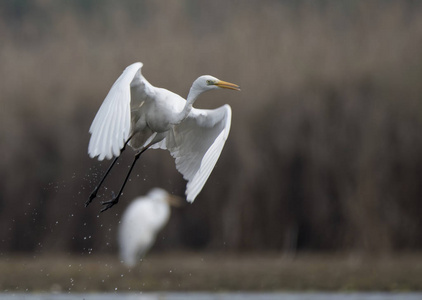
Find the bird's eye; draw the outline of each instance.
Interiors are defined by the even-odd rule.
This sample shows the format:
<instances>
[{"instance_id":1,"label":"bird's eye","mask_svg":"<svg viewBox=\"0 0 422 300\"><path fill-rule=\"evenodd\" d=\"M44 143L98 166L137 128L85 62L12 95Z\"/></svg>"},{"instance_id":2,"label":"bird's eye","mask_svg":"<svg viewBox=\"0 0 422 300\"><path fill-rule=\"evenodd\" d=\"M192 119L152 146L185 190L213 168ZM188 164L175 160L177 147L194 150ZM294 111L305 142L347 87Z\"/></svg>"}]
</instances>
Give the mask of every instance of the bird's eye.
<instances>
[{"instance_id":1,"label":"bird's eye","mask_svg":"<svg viewBox=\"0 0 422 300\"><path fill-rule=\"evenodd\" d=\"M214 84L212 80L208 80L206 81L207 85L213 85Z\"/></svg>"}]
</instances>

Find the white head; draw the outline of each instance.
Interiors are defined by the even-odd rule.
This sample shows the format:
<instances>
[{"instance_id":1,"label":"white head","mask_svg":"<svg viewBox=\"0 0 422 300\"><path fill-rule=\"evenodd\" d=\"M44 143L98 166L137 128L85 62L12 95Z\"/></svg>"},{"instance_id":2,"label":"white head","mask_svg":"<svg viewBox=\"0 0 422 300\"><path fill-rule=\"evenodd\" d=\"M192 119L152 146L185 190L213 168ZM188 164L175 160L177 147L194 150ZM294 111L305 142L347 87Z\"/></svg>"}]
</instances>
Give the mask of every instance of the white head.
<instances>
[{"instance_id":1,"label":"white head","mask_svg":"<svg viewBox=\"0 0 422 300\"><path fill-rule=\"evenodd\" d=\"M158 188L153 188L148 192L147 197L158 200L161 199L165 199L167 197L168 193L164 189Z\"/></svg>"},{"instance_id":2,"label":"white head","mask_svg":"<svg viewBox=\"0 0 422 300\"><path fill-rule=\"evenodd\" d=\"M203 75L196 79L193 83L187 98L187 103L192 104L200 94L206 91L214 89L223 88L224 88L241 91L238 85L220 80L218 78L208 75Z\"/></svg>"},{"instance_id":3,"label":"white head","mask_svg":"<svg viewBox=\"0 0 422 300\"><path fill-rule=\"evenodd\" d=\"M181 206L183 202L182 198L176 196L169 193L165 190L160 188L152 188L146 196L155 201L161 201L170 205L171 206Z\"/></svg>"},{"instance_id":4,"label":"white head","mask_svg":"<svg viewBox=\"0 0 422 300\"><path fill-rule=\"evenodd\" d=\"M197 78L192 85L192 89L195 89L203 92L203 91L220 88L225 88L239 91L240 89L238 85L220 80L217 78L210 75L204 75Z\"/></svg>"}]
</instances>

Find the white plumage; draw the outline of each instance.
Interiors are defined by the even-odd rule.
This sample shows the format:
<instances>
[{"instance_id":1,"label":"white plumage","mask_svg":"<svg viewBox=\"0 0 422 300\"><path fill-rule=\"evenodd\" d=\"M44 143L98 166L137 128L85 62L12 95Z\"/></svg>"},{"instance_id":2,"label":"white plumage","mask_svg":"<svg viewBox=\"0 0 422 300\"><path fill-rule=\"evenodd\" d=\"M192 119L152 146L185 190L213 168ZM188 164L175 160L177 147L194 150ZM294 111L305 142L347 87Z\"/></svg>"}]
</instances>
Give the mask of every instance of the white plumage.
<instances>
[{"instance_id":1,"label":"white plumage","mask_svg":"<svg viewBox=\"0 0 422 300\"><path fill-rule=\"evenodd\" d=\"M120 258L125 265L132 268L140 260L153 245L156 239L157 234L168 222L170 215L170 205L176 205L180 204L180 198L171 195L164 190L159 188L154 188L145 196L136 198L126 209L122 217L118 232L118 240L120 252Z\"/></svg>"},{"instance_id":2,"label":"white plumage","mask_svg":"<svg viewBox=\"0 0 422 300\"><path fill-rule=\"evenodd\" d=\"M175 159L177 169L187 181L186 195L188 202L193 202L198 194L202 189L217 161L230 131L231 119L231 109L228 104L212 110L195 109L191 106L202 92L213 89L224 88L239 90L237 85L223 81L208 75L201 76L194 81L186 100L174 93L165 89L152 86L141 74L142 63L138 62L128 66L113 85L96 115L90 128L91 137L88 148L89 157L97 157L101 160L119 156L126 142L139 154L149 148L158 149L167 149ZM108 205L104 210L109 208L119 201L120 192L113 201L103 202ZM95 196L102 180L90 197L89 204Z\"/></svg>"}]
</instances>

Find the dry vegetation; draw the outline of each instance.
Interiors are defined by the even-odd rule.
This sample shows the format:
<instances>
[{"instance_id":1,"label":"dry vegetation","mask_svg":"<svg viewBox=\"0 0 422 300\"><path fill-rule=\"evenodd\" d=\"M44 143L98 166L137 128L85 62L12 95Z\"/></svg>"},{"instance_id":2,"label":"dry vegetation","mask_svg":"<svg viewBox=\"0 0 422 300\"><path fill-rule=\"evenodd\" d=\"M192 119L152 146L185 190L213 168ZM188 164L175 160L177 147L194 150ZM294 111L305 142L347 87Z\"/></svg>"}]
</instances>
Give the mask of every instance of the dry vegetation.
<instances>
[{"instance_id":1,"label":"dry vegetation","mask_svg":"<svg viewBox=\"0 0 422 300\"><path fill-rule=\"evenodd\" d=\"M81 293L92 292L181 291L208 291L212 292L233 291L345 291L384 291L405 292L422 290L422 265L420 256L370 257L365 258L353 256L349 257L334 255L304 255L294 258L272 254L256 255L236 255L197 253L162 253L148 256L141 264L131 270L126 269L115 257L105 256L59 256L9 257L0 259L0 290L8 293L31 292L62 292Z\"/></svg>"},{"instance_id":2,"label":"dry vegetation","mask_svg":"<svg viewBox=\"0 0 422 300\"><path fill-rule=\"evenodd\" d=\"M1 93L0 128L0 166L3 179L0 183L0 252L33 251L114 252L115 230L119 215L131 198L145 192L152 186L161 186L176 194L183 194L185 183L176 171L169 155L161 151L146 153L118 206L98 217L99 206L82 207L85 200L105 166L87 157L88 129L96 111L111 85L125 66L135 61L144 61L144 74L152 83L186 95L191 82L198 76L207 73L241 85L242 93L210 93L198 100L198 106L212 108L228 102L233 108L232 132L216 168L196 202L175 212L157 247L222 249L227 250L334 250L366 252L386 252L405 249L420 250L422 246L422 184L422 84L422 8L411 1L323 1L289 3L282 1L175 1L79 1L72 3L48 0L44 1L3 1L0 7L0 89ZM110 180L102 199L107 198L120 184L126 163L130 157L128 153Z\"/></svg>"}]
</instances>

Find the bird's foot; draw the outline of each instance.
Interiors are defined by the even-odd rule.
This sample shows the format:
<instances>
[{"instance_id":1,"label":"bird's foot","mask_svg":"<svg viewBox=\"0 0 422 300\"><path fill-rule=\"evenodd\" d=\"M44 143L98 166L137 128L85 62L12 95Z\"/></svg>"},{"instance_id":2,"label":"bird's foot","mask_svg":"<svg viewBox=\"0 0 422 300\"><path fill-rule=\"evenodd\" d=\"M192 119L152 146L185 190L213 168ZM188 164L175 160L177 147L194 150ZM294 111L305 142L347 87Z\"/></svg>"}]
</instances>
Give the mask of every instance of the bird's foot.
<instances>
[{"instance_id":1,"label":"bird's foot","mask_svg":"<svg viewBox=\"0 0 422 300\"><path fill-rule=\"evenodd\" d=\"M90 195L88 200L85 203L85 207L87 207L92 201L92 200L96 198L97 194L98 188L95 188Z\"/></svg>"},{"instance_id":2,"label":"bird's foot","mask_svg":"<svg viewBox=\"0 0 422 300\"><path fill-rule=\"evenodd\" d=\"M102 202L101 204L105 206L101 209L100 213L101 212L103 212L109 209L114 206L114 205L118 203L119 199L119 197L120 195L116 196L113 196L113 198L111 200Z\"/></svg>"}]
</instances>

